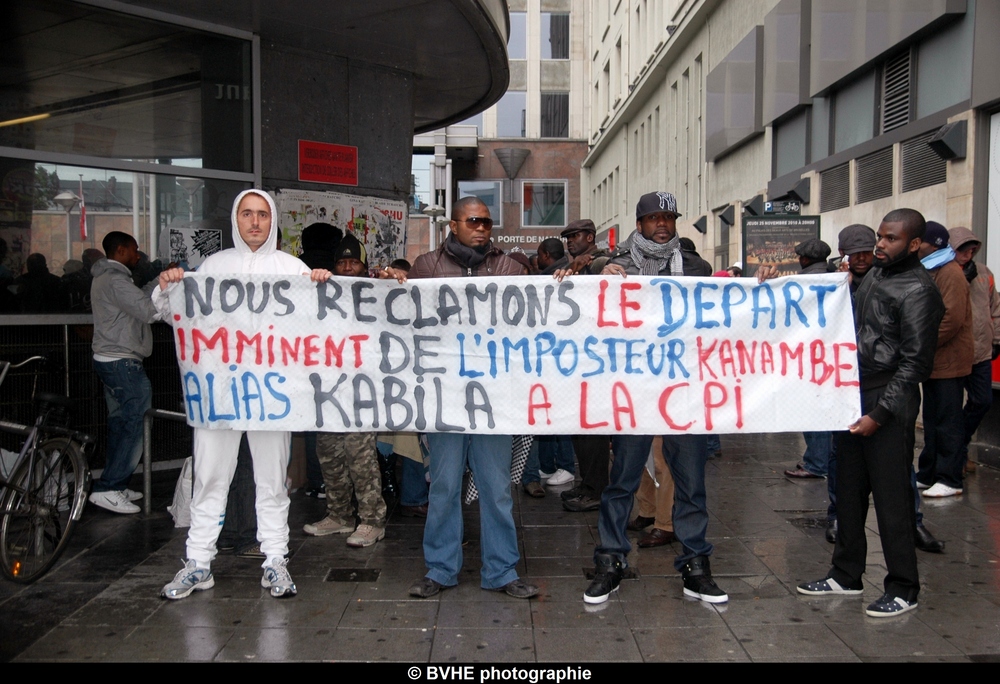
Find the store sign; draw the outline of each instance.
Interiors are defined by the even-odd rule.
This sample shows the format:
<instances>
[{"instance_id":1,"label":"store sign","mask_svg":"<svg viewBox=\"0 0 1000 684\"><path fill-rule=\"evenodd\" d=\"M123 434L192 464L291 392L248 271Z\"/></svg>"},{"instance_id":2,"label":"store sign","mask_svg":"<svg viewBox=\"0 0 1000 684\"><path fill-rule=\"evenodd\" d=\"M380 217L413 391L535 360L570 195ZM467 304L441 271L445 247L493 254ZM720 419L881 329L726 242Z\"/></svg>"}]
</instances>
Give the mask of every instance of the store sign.
<instances>
[{"instance_id":1,"label":"store sign","mask_svg":"<svg viewBox=\"0 0 1000 684\"><path fill-rule=\"evenodd\" d=\"M354 146L340 145L304 140L298 140L299 181L358 186L358 148Z\"/></svg>"}]
</instances>

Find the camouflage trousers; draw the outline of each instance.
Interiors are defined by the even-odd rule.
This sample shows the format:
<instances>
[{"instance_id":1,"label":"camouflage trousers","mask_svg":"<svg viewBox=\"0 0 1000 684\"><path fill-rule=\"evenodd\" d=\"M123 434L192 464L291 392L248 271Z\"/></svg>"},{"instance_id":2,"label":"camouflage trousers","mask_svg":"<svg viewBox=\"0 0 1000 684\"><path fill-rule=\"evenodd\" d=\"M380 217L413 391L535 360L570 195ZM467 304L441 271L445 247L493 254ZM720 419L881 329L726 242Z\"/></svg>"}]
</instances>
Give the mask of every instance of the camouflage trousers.
<instances>
[{"instance_id":1,"label":"camouflage trousers","mask_svg":"<svg viewBox=\"0 0 1000 684\"><path fill-rule=\"evenodd\" d=\"M328 515L333 518L351 524L355 518L351 500L352 490L357 500L360 523L385 528L387 508L382 496L381 475L376 453L376 433L317 433L316 450L326 488Z\"/></svg>"}]
</instances>

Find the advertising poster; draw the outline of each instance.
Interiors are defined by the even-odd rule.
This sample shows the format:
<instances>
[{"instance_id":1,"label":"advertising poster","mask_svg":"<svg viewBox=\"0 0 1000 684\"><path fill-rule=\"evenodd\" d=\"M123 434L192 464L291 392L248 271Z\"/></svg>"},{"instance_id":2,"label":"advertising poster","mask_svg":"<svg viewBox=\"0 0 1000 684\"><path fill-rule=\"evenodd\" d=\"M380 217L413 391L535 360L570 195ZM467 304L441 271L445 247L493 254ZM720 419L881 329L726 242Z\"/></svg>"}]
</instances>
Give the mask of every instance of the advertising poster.
<instances>
[{"instance_id":1,"label":"advertising poster","mask_svg":"<svg viewBox=\"0 0 1000 684\"><path fill-rule=\"evenodd\" d=\"M780 275L793 275L800 272L798 257L794 250L796 245L806 240L820 237L820 216L772 215L770 216L748 216L743 218L743 250L744 276L749 277L754 276L758 268L763 264L774 265L778 268Z\"/></svg>"}]
</instances>

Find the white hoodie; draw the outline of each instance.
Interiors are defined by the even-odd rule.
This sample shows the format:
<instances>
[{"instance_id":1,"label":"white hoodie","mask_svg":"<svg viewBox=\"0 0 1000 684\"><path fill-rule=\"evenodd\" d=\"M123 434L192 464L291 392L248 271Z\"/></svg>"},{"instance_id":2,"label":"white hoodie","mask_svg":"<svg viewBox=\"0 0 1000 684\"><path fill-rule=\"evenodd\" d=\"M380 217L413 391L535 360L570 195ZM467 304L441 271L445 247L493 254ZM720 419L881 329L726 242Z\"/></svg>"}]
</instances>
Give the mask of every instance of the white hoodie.
<instances>
[{"instance_id":1,"label":"white hoodie","mask_svg":"<svg viewBox=\"0 0 1000 684\"><path fill-rule=\"evenodd\" d=\"M200 273L214 273L282 275L310 274L310 268L299 259L277 249L277 212L273 199L265 192L254 188L240 193L234 201L231 216L232 236L235 247L217 253L207 258L196 271ZM237 210L242 199L249 193L254 193L267 200L271 213L271 229L266 242L259 247L256 252L252 251L240 235L237 220ZM169 301L168 294L157 286L152 295L154 303L165 320L169 320Z\"/></svg>"}]
</instances>

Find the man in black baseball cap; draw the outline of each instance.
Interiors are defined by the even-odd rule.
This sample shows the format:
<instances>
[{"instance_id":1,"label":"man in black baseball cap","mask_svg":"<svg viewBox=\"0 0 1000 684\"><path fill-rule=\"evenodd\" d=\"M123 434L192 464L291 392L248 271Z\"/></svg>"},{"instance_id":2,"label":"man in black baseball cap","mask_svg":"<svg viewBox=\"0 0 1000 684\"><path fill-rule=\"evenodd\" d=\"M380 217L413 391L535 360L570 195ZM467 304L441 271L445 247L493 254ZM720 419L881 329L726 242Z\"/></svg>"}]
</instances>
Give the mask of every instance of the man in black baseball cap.
<instances>
[{"instance_id":1,"label":"man in black baseball cap","mask_svg":"<svg viewBox=\"0 0 1000 684\"><path fill-rule=\"evenodd\" d=\"M847 268L850 274L850 286L852 295L856 291L862 280L871 268L874 260L874 249L876 242L876 236L874 230L867 225L859 224L853 224L843 228L838 237L838 250L841 256L846 258Z\"/></svg>"}]
</instances>

